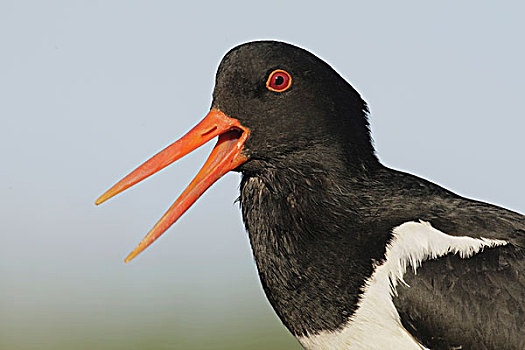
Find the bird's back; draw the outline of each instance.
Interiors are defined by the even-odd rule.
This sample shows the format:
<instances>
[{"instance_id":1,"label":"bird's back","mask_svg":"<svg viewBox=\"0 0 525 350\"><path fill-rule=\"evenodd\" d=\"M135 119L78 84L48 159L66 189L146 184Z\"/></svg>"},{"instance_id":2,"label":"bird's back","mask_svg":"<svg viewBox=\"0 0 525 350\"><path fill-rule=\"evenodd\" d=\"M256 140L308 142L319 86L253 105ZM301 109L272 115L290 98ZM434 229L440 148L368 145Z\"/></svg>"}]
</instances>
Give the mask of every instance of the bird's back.
<instances>
[{"instance_id":1,"label":"bird's back","mask_svg":"<svg viewBox=\"0 0 525 350\"><path fill-rule=\"evenodd\" d=\"M460 197L434 184L411 175L391 171L389 176L396 184L390 183L392 190L404 204L397 212L405 216L396 220L417 219L430 223L433 227L449 236L504 241L505 245L485 248L470 257L466 258L452 252L437 258L429 258L416 269L408 268L403 283L398 284L394 302L404 327L425 346L434 349L525 349L525 216L515 212L493 205ZM391 218L397 216L395 212L387 212L383 214ZM389 204L390 211L396 206Z\"/></svg>"}]
</instances>

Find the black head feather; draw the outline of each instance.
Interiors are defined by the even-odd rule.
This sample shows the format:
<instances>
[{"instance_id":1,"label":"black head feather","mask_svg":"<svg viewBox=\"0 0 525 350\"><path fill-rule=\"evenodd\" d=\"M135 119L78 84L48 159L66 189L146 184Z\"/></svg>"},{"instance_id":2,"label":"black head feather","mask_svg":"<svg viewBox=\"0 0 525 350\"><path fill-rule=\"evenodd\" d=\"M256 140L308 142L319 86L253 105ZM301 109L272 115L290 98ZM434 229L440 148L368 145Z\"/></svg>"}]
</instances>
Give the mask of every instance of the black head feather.
<instances>
[{"instance_id":1,"label":"black head feather","mask_svg":"<svg viewBox=\"0 0 525 350\"><path fill-rule=\"evenodd\" d=\"M248 43L237 47L226 54L218 69L214 94L213 106L239 121L252 131L245 145L244 153L252 160L239 169L257 169L257 163L264 167L288 167L299 159L303 162L327 163L325 158L346 159L357 168L367 167L377 162L371 140L367 115L367 105L354 88L326 63L308 51L286 43L271 41L260 41ZM270 91L265 85L270 73L276 69L283 69L292 76L292 87L281 93ZM304 157L306 151L310 156Z\"/></svg>"}]
</instances>

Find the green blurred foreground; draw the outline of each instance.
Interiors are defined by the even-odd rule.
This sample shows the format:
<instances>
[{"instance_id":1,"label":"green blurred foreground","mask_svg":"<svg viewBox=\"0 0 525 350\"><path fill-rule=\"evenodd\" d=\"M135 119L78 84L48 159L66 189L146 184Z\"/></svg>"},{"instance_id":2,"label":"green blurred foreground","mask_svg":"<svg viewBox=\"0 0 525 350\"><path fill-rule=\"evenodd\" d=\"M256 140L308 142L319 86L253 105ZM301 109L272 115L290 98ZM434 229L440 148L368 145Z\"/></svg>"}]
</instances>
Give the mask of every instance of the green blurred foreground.
<instances>
[{"instance_id":1,"label":"green blurred foreground","mask_svg":"<svg viewBox=\"0 0 525 350\"><path fill-rule=\"evenodd\" d=\"M143 317L135 317L118 321L114 316L101 313L97 317L82 315L71 315L60 313L44 315L37 313L32 318L27 315L0 315L0 350L60 350L65 349L84 350L131 350L150 350L187 349L234 350L238 349L267 350L302 349L299 345L270 310L247 313L225 314L223 320L216 314L207 315L201 312L175 315L167 308L164 314L145 313Z\"/></svg>"},{"instance_id":2,"label":"green blurred foreground","mask_svg":"<svg viewBox=\"0 0 525 350\"><path fill-rule=\"evenodd\" d=\"M72 349L79 350L90 350L94 349L103 350L137 349L142 350L187 349L234 350L239 349L268 350L301 349L296 340L277 324L272 325L268 323L260 324L258 328L253 328L251 321L247 328L240 325L230 325L226 323L213 331L203 328L200 332L195 329L190 332L167 331L168 325L158 325L158 332L152 324L146 329L138 330L128 333L124 330L117 331L108 329L105 334L98 334L94 338L87 329L85 334L73 334L64 330L63 335L50 337L43 334L36 336L32 334L23 335L1 334L0 349L5 350L23 350L27 349L50 350Z\"/></svg>"}]
</instances>

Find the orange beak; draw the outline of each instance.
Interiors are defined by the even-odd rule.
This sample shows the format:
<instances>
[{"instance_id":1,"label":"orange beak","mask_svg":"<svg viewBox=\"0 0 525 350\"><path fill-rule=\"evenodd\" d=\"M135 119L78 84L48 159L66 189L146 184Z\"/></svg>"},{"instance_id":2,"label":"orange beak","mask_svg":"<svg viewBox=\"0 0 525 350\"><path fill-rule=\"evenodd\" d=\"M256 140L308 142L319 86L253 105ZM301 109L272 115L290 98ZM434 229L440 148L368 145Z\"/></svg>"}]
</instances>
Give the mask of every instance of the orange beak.
<instances>
[{"instance_id":1,"label":"orange beak","mask_svg":"<svg viewBox=\"0 0 525 350\"><path fill-rule=\"evenodd\" d=\"M204 165L196 176L175 202L148 233L134 250L125 258L125 263L131 260L150 245L181 217L184 213L206 190L222 176L248 160L242 153L244 143L248 137L250 130L241 125L239 121L226 115L213 107L204 119L180 139L155 155L117 183L96 200L95 204L98 205L162 169L177 160L219 135L218 141Z\"/></svg>"}]
</instances>

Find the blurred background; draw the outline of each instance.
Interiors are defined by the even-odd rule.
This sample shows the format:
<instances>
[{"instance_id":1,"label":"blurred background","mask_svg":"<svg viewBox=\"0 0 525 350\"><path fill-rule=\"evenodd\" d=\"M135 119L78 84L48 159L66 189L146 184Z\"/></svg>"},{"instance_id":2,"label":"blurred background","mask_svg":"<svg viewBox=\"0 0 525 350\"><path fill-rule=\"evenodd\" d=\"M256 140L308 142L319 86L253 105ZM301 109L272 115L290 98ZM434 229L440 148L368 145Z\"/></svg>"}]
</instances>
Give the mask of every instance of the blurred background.
<instances>
[{"instance_id":1,"label":"blurred background","mask_svg":"<svg viewBox=\"0 0 525 350\"><path fill-rule=\"evenodd\" d=\"M373 2L319 3L263 1L258 2L92 1L40 1L0 0L0 349L296 349L300 348L279 321L263 295L237 204L239 175L232 173L220 180L155 244L128 265L122 261L200 169L214 142L98 208L92 202L113 183L146 159L182 135L208 112L216 70L221 58L232 46L255 39L276 39L304 46L327 61L361 92L370 105L372 130L379 156L387 165L426 177L461 194L525 213L524 163L525 69L523 2L511 2Z\"/></svg>"}]
</instances>

